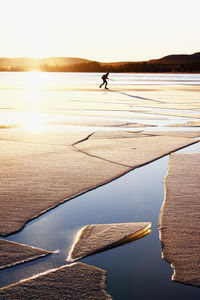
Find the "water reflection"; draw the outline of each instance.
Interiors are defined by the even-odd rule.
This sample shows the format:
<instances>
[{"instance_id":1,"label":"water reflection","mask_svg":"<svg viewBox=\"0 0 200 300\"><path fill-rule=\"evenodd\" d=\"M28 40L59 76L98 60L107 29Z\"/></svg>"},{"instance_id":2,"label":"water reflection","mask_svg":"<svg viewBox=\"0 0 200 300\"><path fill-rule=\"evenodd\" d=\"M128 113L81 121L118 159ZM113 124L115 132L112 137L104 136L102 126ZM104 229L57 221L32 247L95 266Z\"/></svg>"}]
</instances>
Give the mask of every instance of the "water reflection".
<instances>
[{"instance_id":1,"label":"water reflection","mask_svg":"<svg viewBox=\"0 0 200 300\"><path fill-rule=\"evenodd\" d=\"M61 249L60 253L42 259L9 269L0 272L1 280L1 285L8 284L20 279L25 278L37 273L66 264L66 259L76 234L81 227L89 224L104 223L135 222L152 222L151 234L146 236L139 240L123 245L119 247L84 258L81 261L101 268L107 270L107 289L114 299L168 299L172 297L175 299L198 299L199 293L199 289L194 287L186 286L177 283L171 282L171 277L173 272L169 264L162 260L159 236L157 226L160 209L164 198L163 179L167 172L168 162L168 157L163 158L141 168L137 169L106 185L75 198L62 205L31 222L19 233L8 237L11 240L51 250Z\"/></svg>"}]
</instances>

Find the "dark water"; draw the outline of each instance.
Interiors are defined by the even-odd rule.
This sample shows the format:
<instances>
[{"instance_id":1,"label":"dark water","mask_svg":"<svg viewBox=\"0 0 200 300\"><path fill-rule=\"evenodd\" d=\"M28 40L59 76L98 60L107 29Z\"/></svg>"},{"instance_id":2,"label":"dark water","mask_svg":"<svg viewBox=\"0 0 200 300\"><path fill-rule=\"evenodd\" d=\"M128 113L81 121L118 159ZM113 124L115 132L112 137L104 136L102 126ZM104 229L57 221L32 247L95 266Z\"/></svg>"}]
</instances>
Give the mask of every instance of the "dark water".
<instances>
[{"instance_id":1,"label":"dark water","mask_svg":"<svg viewBox=\"0 0 200 300\"><path fill-rule=\"evenodd\" d=\"M128 222L147 221L152 222L152 230L149 235L141 239L107 251L82 259L82 262L99 267L107 271L107 291L111 294L114 299L188 299L199 299L200 295L200 289L170 281L173 271L168 263L161 259L161 248L157 226L159 213L164 197L163 179L167 172L168 162L168 156L137 169L125 175L110 183L77 197L58 207L29 223L20 233L13 235L7 239L35 246L50 250L60 249L60 252L44 258L0 271L0 285L4 286L28 277L34 274L58 267L66 263L66 258L75 235L78 229L87 224L102 223ZM192 153L200 152L200 146L197 144L180 151Z\"/></svg>"}]
</instances>

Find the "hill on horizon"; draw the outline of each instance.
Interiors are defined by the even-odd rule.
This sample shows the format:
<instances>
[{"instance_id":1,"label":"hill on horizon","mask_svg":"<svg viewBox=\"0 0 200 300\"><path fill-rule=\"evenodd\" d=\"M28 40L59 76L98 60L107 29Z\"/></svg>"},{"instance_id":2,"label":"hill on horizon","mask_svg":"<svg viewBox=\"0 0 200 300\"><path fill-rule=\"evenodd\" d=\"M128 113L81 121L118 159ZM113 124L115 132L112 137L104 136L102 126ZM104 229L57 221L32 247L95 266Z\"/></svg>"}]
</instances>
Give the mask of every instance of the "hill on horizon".
<instances>
[{"instance_id":1,"label":"hill on horizon","mask_svg":"<svg viewBox=\"0 0 200 300\"><path fill-rule=\"evenodd\" d=\"M149 60L148 62L152 63L156 63L173 64L177 64L194 63L199 63L200 61L200 52L196 52L198 53L190 54L181 54L169 55L159 59Z\"/></svg>"},{"instance_id":2,"label":"hill on horizon","mask_svg":"<svg viewBox=\"0 0 200 300\"><path fill-rule=\"evenodd\" d=\"M33 71L37 70L47 72L184 72L188 73L193 72L200 72L200 52L192 54L183 54L169 55L159 59L155 59L147 61L131 61L109 62L100 62L81 58L73 57L52 57L37 59L39 58L0 58L0 71L9 71L13 72L22 71Z\"/></svg>"},{"instance_id":3,"label":"hill on horizon","mask_svg":"<svg viewBox=\"0 0 200 300\"><path fill-rule=\"evenodd\" d=\"M41 65L46 64L50 66L58 66L71 65L85 63L96 62L97 61L74 57L58 57L36 58L27 57L17 58L10 58L2 57L4 58L0 58L0 66L3 67L10 67L14 66L27 67L37 67ZM120 65L130 63L159 63L170 64L191 63L200 62L200 52L196 52L198 53L190 54L180 54L168 55L159 59L153 59L146 61L129 61L109 62L97 62L99 63L103 65Z\"/></svg>"},{"instance_id":4,"label":"hill on horizon","mask_svg":"<svg viewBox=\"0 0 200 300\"><path fill-rule=\"evenodd\" d=\"M46 64L50 66L59 66L83 63L91 62L91 60L83 59L84 58L68 57L58 57L38 58L30 58L26 57L24 58L0 58L0 67L8 67L6 68L13 67L17 67L26 68L30 67L35 68L39 67L40 65L44 65Z\"/></svg>"}]
</instances>

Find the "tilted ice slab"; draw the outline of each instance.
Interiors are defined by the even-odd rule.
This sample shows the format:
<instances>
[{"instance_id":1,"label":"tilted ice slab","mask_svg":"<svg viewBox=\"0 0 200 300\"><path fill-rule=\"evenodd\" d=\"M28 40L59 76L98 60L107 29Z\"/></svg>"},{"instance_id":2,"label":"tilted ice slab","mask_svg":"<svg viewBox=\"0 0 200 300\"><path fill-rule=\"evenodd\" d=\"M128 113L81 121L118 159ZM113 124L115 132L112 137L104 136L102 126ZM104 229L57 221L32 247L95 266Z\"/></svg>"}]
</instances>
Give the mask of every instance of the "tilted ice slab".
<instances>
[{"instance_id":1,"label":"tilted ice slab","mask_svg":"<svg viewBox=\"0 0 200 300\"><path fill-rule=\"evenodd\" d=\"M105 183L121 175L130 170L129 168L105 161L98 158L94 158L74 150L69 147L50 145L46 145L0 141L1 152L0 153L0 203L1 207L0 214L0 234L5 236L22 228L26 222L34 218L48 210L73 197Z\"/></svg>"},{"instance_id":2,"label":"tilted ice slab","mask_svg":"<svg viewBox=\"0 0 200 300\"><path fill-rule=\"evenodd\" d=\"M77 299L86 300L92 299L99 300L104 300L111 299L111 297L105 290L105 281L106 273L104 270L91 266L81 263L74 263L74 264L63 266L32 277L1 289L0 290L0 299L21 299L25 300L34 299L52 299L73 300Z\"/></svg>"},{"instance_id":3,"label":"tilted ice slab","mask_svg":"<svg viewBox=\"0 0 200 300\"><path fill-rule=\"evenodd\" d=\"M6 240L1 240L0 238L0 269L13 266L28 261L33 260L39 257L45 256L51 254L52 252L30 246L20 244L15 242L11 242Z\"/></svg>"},{"instance_id":4,"label":"tilted ice slab","mask_svg":"<svg viewBox=\"0 0 200 300\"><path fill-rule=\"evenodd\" d=\"M186 284L200 286L200 232L199 234L200 223L200 154L174 154L170 156L168 173L165 179L165 200L161 210L159 223L160 237L162 244L162 254L164 259L171 263L174 270L174 273L172 279Z\"/></svg>"},{"instance_id":5,"label":"tilted ice slab","mask_svg":"<svg viewBox=\"0 0 200 300\"><path fill-rule=\"evenodd\" d=\"M84 135L83 132L76 132L75 137L72 132L60 130L53 131L49 130L45 130L40 133L32 133L15 129L9 129L8 133L0 134L0 145L1 149L0 156L0 203L1 207L0 214L0 235L8 235L19 230L30 220L66 201L80 194L104 184L116 178L137 167L141 166L167 154L197 141L187 138L179 138L168 136L161 136L160 131L158 136L152 136L142 133L134 132L121 134L115 133L106 134L105 139L101 134L101 138L96 137L91 131L89 135Z\"/></svg>"},{"instance_id":6,"label":"tilted ice slab","mask_svg":"<svg viewBox=\"0 0 200 300\"><path fill-rule=\"evenodd\" d=\"M89 225L82 228L78 233L70 251L69 255L67 259L69 261L74 261L83 257L102 251L118 246L124 243L138 239L150 233L151 223L147 222L140 222L136 223L128 223L106 224L99 224Z\"/></svg>"},{"instance_id":7,"label":"tilted ice slab","mask_svg":"<svg viewBox=\"0 0 200 300\"><path fill-rule=\"evenodd\" d=\"M110 161L132 168L136 168L141 166L163 156L195 142L192 138L179 138L171 136L166 136L159 132L158 131L157 135L151 136L144 136L143 132L141 135L137 133L130 138L109 139L106 135L105 139L102 138L100 139L94 136L76 145L76 148L83 152L96 157L100 157L105 160Z\"/></svg>"}]
</instances>

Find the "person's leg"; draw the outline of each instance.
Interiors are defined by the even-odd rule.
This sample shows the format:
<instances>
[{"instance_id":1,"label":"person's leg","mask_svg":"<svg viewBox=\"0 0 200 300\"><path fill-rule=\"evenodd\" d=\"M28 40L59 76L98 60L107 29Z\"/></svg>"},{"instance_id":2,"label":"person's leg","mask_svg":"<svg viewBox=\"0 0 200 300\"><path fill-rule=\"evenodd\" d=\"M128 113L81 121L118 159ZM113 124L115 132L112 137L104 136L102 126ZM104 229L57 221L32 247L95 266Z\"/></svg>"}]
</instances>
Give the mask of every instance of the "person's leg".
<instances>
[{"instance_id":1,"label":"person's leg","mask_svg":"<svg viewBox=\"0 0 200 300\"><path fill-rule=\"evenodd\" d=\"M109 89L107 87L108 82L106 80L105 82L105 89Z\"/></svg>"},{"instance_id":2,"label":"person's leg","mask_svg":"<svg viewBox=\"0 0 200 300\"><path fill-rule=\"evenodd\" d=\"M104 80L103 79L103 83L99 86L100 88L104 85L106 81Z\"/></svg>"}]
</instances>

